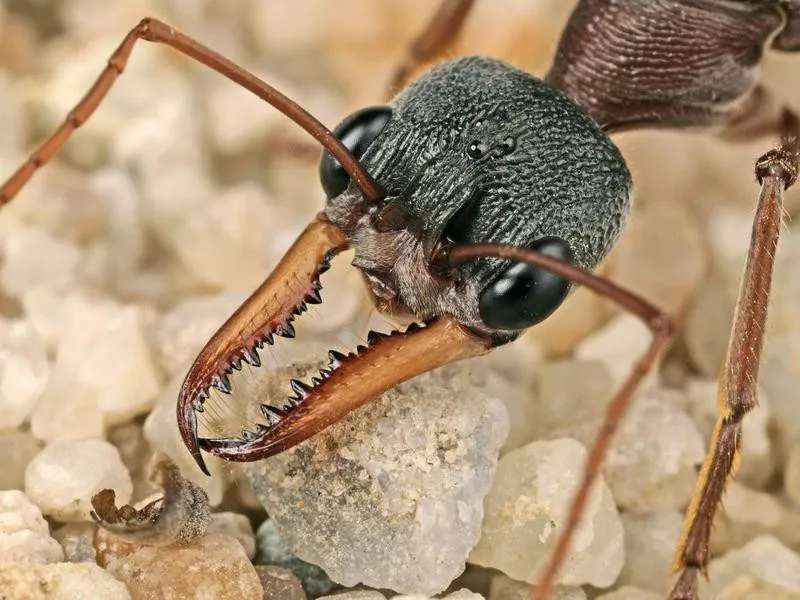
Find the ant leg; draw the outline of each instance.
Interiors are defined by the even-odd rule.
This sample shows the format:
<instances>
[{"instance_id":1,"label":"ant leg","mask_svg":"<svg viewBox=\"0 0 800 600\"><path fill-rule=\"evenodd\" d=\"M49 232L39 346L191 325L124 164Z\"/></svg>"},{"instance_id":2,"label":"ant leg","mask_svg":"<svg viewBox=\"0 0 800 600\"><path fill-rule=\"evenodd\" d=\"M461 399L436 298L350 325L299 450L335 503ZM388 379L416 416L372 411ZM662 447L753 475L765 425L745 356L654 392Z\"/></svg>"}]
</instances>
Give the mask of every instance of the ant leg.
<instances>
[{"instance_id":1,"label":"ant leg","mask_svg":"<svg viewBox=\"0 0 800 600\"><path fill-rule=\"evenodd\" d=\"M368 201L376 201L384 196L383 190L365 171L347 148L321 123L298 105L275 89L226 58L162 22L152 18L145 18L128 33L109 59L107 65L89 90L68 115L55 132L38 146L23 165L0 187L0 208L16 196L37 170L55 155L74 131L89 119L125 68L136 43L140 39L170 46L187 56L207 66L250 91L279 110L307 131L334 156L351 176Z\"/></svg>"},{"instance_id":2,"label":"ant leg","mask_svg":"<svg viewBox=\"0 0 800 600\"><path fill-rule=\"evenodd\" d=\"M653 338L649 347L635 364L630 374L608 405L602 426L589 453L581 483L571 505L566 524L560 534L541 578L533 593L533 600L545 600L549 598L559 572L567 558L574 533L580 523L590 491L600 472L614 434L629 408L635 391L643 379L656 363L674 330L673 320L652 304L606 279L568 263L543 255L528 249L503 244L478 244L469 246L456 246L442 250L443 256L434 260L444 259L449 265L454 266L469 259L489 256L523 262L544 268L587 288L615 302L622 308L641 319L652 332Z\"/></svg>"},{"instance_id":3,"label":"ant leg","mask_svg":"<svg viewBox=\"0 0 800 600\"><path fill-rule=\"evenodd\" d=\"M433 59L451 45L461 30L474 4L474 0L444 0L425 28L413 41L410 45L406 56L403 62L394 73L390 87L390 91L397 91L407 84L412 74L420 65Z\"/></svg>"},{"instance_id":4,"label":"ant leg","mask_svg":"<svg viewBox=\"0 0 800 600\"><path fill-rule=\"evenodd\" d=\"M783 213L783 192L795 182L800 164L798 158L797 117L787 110L784 114L784 122L788 124L782 146L765 154L756 162L755 171L761 188L745 270L741 285L725 363L720 375L718 397L720 410L706 459L702 468L684 523L675 558L675 569L680 574L668 598L675 600L694 600L697 596L697 573L706 575L709 558L709 539L714 515L724 493L727 482L734 474L738 465L741 442L741 426L744 416L757 406L757 381L775 256Z\"/></svg>"}]
</instances>

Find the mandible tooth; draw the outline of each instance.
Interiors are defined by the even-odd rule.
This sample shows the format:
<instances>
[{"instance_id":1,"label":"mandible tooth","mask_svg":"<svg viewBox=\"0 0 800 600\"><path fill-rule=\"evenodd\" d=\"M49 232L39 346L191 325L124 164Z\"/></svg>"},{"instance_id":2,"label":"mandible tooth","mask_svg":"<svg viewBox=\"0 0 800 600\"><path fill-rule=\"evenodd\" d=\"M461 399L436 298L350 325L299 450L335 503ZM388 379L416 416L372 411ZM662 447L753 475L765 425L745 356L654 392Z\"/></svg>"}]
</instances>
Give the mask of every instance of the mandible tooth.
<instances>
[{"instance_id":1,"label":"mandible tooth","mask_svg":"<svg viewBox=\"0 0 800 600\"><path fill-rule=\"evenodd\" d=\"M301 381L297 379L290 379L290 385L293 391L301 398L306 398L310 394L312 390L311 386L308 385Z\"/></svg>"},{"instance_id":2,"label":"mandible tooth","mask_svg":"<svg viewBox=\"0 0 800 600\"><path fill-rule=\"evenodd\" d=\"M282 410L267 404L260 405L261 411L264 416L268 421L270 427L277 425L283 418L286 413Z\"/></svg>"},{"instance_id":3,"label":"mandible tooth","mask_svg":"<svg viewBox=\"0 0 800 600\"><path fill-rule=\"evenodd\" d=\"M229 378L225 375L214 375L211 380L211 385L218 390L226 394L230 394L231 392L230 383Z\"/></svg>"},{"instance_id":4,"label":"mandible tooth","mask_svg":"<svg viewBox=\"0 0 800 600\"><path fill-rule=\"evenodd\" d=\"M254 346L253 348L249 349L246 354L248 361L252 366L257 367L261 367L261 360L257 350Z\"/></svg>"},{"instance_id":5,"label":"mandible tooth","mask_svg":"<svg viewBox=\"0 0 800 600\"><path fill-rule=\"evenodd\" d=\"M312 289L307 295L305 301L309 304L321 304L322 302L321 295L317 289Z\"/></svg>"}]
</instances>

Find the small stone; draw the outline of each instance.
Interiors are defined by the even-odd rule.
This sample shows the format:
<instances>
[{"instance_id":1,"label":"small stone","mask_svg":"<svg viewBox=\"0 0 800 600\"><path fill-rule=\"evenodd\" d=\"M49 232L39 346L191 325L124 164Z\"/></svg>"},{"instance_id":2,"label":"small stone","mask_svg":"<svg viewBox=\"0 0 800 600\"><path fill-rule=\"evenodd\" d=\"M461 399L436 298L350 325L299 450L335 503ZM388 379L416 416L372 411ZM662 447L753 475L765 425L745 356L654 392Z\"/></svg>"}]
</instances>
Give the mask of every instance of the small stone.
<instances>
[{"instance_id":1,"label":"small stone","mask_svg":"<svg viewBox=\"0 0 800 600\"><path fill-rule=\"evenodd\" d=\"M305 600L307 598L300 581L290 570L275 566L259 566L254 567L263 586L264 600ZM379 600L384 600L382 594Z\"/></svg>"},{"instance_id":2,"label":"small stone","mask_svg":"<svg viewBox=\"0 0 800 600\"><path fill-rule=\"evenodd\" d=\"M488 600L531 600L533 589L531 584L514 580L502 574L493 576ZM560 586L556 586L551 593L550 600L586 600L586 593L580 588L573 588Z\"/></svg>"},{"instance_id":3,"label":"small stone","mask_svg":"<svg viewBox=\"0 0 800 600\"><path fill-rule=\"evenodd\" d=\"M208 532L215 533L225 534L239 540L249 559L253 559L256 554L256 549L255 534L248 518L243 515L230 512L212 513Z\"/></svg>"},{"instance_id":4,"label":"small stone","mask_svg":"<svg viewBox=\"0 0 800 600\"><path fill-rule=\"evenodd\" d=\"M605 478L614 495L618 505L627 509L643 512L683 508L688 501L693 491L697 474L696 467L701 464L705 456L704 442L696 426L686 414L657 399L659 390L653 390L635 399L629 413L623 421L614 441L603 470Z\"/></svg>"},{"instance_id":5,"label":"small stone","mask_svg":"<svg viewBox=\"0 0 800 600\"><path fill-rule=\"evenodd\" d=\"M748 488L737 481L731 481L727 486L721 509L716 510L710 545L712 555L720 555L740 547L760 535L769 534L777 537L783 541L784 535L792 528L786 528L786 510L774 496ZM785 540L785 544L796 540L796 535L794 540Z\"/></svg>"},{"instance_id":6,"label":"small stone","mask_svg":"<svg viewBox=\"0 0 800 600\"><path fill-rule=\"evenodd\" d=\"M0 286L10 295L18 299L33 289L44 286L57 289L73 282L76 277L78 267L82 259L80 250L72 244L62 239L57 239L41 229L27 226L19 226L9 231L0 242L4 262L0 268Z\"/></svg>"},{"instance_id":7,"label":"small stone","mask_svg":"<svg viewBox=\"0 0 800 600\"><path fill-rule=\"evenodd\" d=\"M94 540L97 530L97 526L92 523L80 522L78 523L69 523L61 527L54 532L53 537L57 540L64 550L64 559L66 562L77 563L87 562L96 564L96 553L94 544Z\"/></svg>"},{"instance_id":8,"label":"small stone","mask_svg":"<svg viewBox=\"0 0 800 600\"><path fill-rule=\"evenodd\" d=\"M222 534L210 534L184 545L161 545L141 547L129 555L121 556L106 565L107 571L126 584L134 600L147 600L151 598L166 600L184 600L212 598L216 600L263 600L263 590L258 576L237 538Z\"/></svg>"},{"instance_id":9,"label":"small stone","mask_svg":"<svg viewBox=\"0 0 800 600\"><path fill-rule=\"evenodd\" d=\"M386 600L386 596L377 591L365 590L360 590L356 591L349 591L321 597L317 600Z\"/></svg>"},{"instance_id":10,"label":"small stone","mask_svg":"<svg viewBox=\"0 0 800 600\"><path fill-rule=\"evenodd\" d=\"M583 474L586 452L578 442L567 438L545 442L535 442L506 454L499 462L492 488L485 501L486 515L481 539L468 558L471 563L498 569L510 577L533 584L540 577L549 554L565 524L570 505ZM610 491L601 477L590 493L582 522L575 534L571 550L557 582L569 586L589 584L599 587L608 587L615 581L623 565L624 554L622 525Z\"/></svg>"},{"instance_id":11,"label":"small stone","mask_svg":"<svg viewBox=\"0 0 800 600\"><path fill-rule=\"evenodd\" d=\"M273 519L266 519L259 528L256 535L257 543L257 555L255 561L257 565L275 566L284 568L290 571L300 580L302 587L310 598L316 598L329 593L337 586L319 566L304 561L294 555L279 533Z\"/></svg>"},{"instance_id":12,"label":"small stone","mask_svg":"<svg viewBox=\"0 0 800 600\"><path fill-rule=\"evenodd\" d=\"M711 562L709 568L709 598L743 599L752 597L747 592L754 587L767 584L774 595L780 590L781 596L761 596L765 598L800 598L800 556L771 536L760 536L738 550L734 550ZM750 578L745 583L742 578Z\"/></svg>"},{"instance_id":13,"label":"small stone","mask_svg":"<svg viewBox=\"0 0 800 600\"><path fill-rule=\"evenodd\" d=\"M608 368L600 361L564 360L545 363L538 371L535 387L535 415L528 424L532 431L533 439L561 437L558 432L566 430L602 419L614 391L614 385Z\"/></svg>"},{"instance_id":14,"label":"small stone","mask_svg":"<svg viewBox=\"0 0 800 600\"><path fill-rule=\"evenodd\" d=\"M28 464L40 451L42 446L40 442L28 432L12 431L0 432L0 454L3 458L2 469L0 469L0 490L20 490L24 488L25 474Z\"/></svg>"},{"instance_id":15,"label":"small stone","mask_svg":"<svg viewBox=\"0 0 800 600\"><path fill-rule=\"evenodd\" d=\"M613 494L618 505L629 510L648 512L683 508L691 497L697 474L697 466L701 464L705 456L704 442L696 426L686 414L674 406L676 402L670 398L677 392L656 388L646 390L633 399L629 412L621 422L603 466L604 477ZM545 437L569 436L578 440L588 448L595 442L603 420L601 415L593 421L550 430ZM589 397L587 404L595 400Z\"/></svg>"},{"instance_id":16,"label":"small stone","mask_svg":"<svg viewBox=\"0 0 800 600\"><path fill-rule=\"evenodd\" d=\"M614 389L618 389L632 372L635 362L644 355L652 340L652 334L646 326L639 318L626 313L616 317L607 324L584 339L575 352L575 358L587 361L598 361L603 363L610 372L614 385ZM644 389L654 384L658 379L657 369L655 364L640 385L639 389Z\"/></svg>"},{"instance_id":17,"label":"small stone","mask_svg":"<svg viewBox=\"0 0 800 600\"><path fill-rule=\"evenodd\" d=\"M50 383L32 417L33 434L47 442L78 439L86 437L103 437L105 427L127 421L151 408L161 385L161 376L155 364L144 333L149 315L143 307L129 305L122 305L110 299L76 295L70 303L58 340L55 363Z\"/></svg>"},{"instance_id":18,"label":"small stone","mask_svg":"<svg viewBox=\"0 0 800 600\"><path fill-rule=\"evenodd\" d=\"M742 438L741 461L736 474L737 481L759 489L767 485L775 472L778 461L774 455L769 433L771 408L766 395L759 392L758 397L759 405L744 417L742 425ZM718 381L696 379L690 381L687 387L688 395L685 409L699 428L704 440L711 440L715 424L719 416L718 393Z\"/></svg>"},{"instance_id":19,"label":"small stone","mask_svg":"<svg viewBox=\"0 0 800 600\"><path fill-rule=\"evenodd\" d=\"M786 493L793 502L800 506L800 442L795 442L789 451L784 474L784 484Z\"/></svg>"},{"instance_id":20,"label":"small stone","mask_svg":"<svg viewBox=\"0 0 800 600\"><path fill-rule=\"evenodd\" d=\"M626 562L616 584L621 585L628 585L657 592L662 598L670 589L674 579L671 567L683 520L682 514L676 511L643 514L626 513L621 516L625 533L625 548Z\"/></svg>"},{"instance_id":21,"label":"small stone","mask_svg":"<svg viewBox=\"0 0 800 600\"><path fill-rule=\"evenodd\" d=\"M270 235L270 231L280 230L284 235L298 235L302 229L302 222L293 225L286 212L254 182L246 182L218 194L209 206L189 211L171 232L172 247L181 261L203 284L220 289L226 288L250 291L258 286L266 277L288 247L282 236Z\"/></svg>"},{"instance_id":22,"label":"small stone","mask_svg":"<svg viewBox=\"0 0 800 600\"><path fill-rule=\"evenodd\" d=\"M154 451L167 455L179 468L183 476L199 486L207 493L210 505L215 506L222 502L223 496L230 484L231 470L228 463L207 454L204 458L212 477L209 477L202 473L183 442L178 429L176 410L176 404L180 387L185 376L181 374L172 379L158 398L155 409L149 414L144 424L144 434L150 446Z\"/></svg>"},{"instance_id":23,"label":"small stone","mask_svg":"<svg viewBox=\"0 0 800 600\"><path fill-rule=\"evenodd\" d=\"M31 600L95 600L99 598L106 600L131 600L131 596L124 583L119 581L96 565L87 563L65 563L46 565L38 565L22 563L0 564L0 586L5 598Z\"/></svg>"},{"instance_id":24,"label":"small stone","mask_svg":"<svg viewBox=\"0 0 800 600\"><path fill-rule=\"evenodd\" d=\"M686 205L679 202L642 204L633 211L623 234L613 253L611 279L617 284L636 293L654 304L668 315L681 315L707 269L707 261L705 244L692 214Z\"/></svg>"},{"instance_id":25,"label":"small stone","mask_svg":"<svg viewBox=\"0 0 800 600\"><path fill-rule=\"evenodd\" d=\"M137 422L130 422L115 427L110 430L108 436L108 441L116 447L120 454L120 458L131 476L133 486L132 499L139 500L147 497L158 491L158 487L150 479L150 468L153 452L144 434L143 427Z\"/></svg>"},{"instance_id":26,"label":"small stone","mask_svg":"<svg viewBox=\"0 0 800 600\"><path fill-rule=\"evenodd\" d=\"M226 292L218 295L191 298L177 304L159 319L158 325L154 329L154 340L159 352L159 362L171 376L184 375L188 367L215 332L220 327L242 302L244 298L238 293Z\"/></svg>"},{"instance_id":27,"label":"small stone","mask_svg":"<svg viewBox=\"0 0 800 600\"><path fill-rule=\"evenodd\" d=\"M27 322L19 321L10 321L0 317L0 430L17 428L26 421L46 386L50 375L50 366L43 342Z\"/></svg>"},{"instance_id":28,"label":"small stone","mask_svg":"<svg viewBox=\"0 0 800 600\"><path fill-rule=\"evenodd\" d=\"M629 586L624 586L612 592L600 595L596 597L596 600L663 600L663 594L659 594L651 591Z\"/></svg>"},{"instance_id":29,"label":"small stone","mask_svg":"<svg viewBox=\"0 0 800 600\"><path fill-rule=\"evenodd\" d=\"M35 457L28 466L25 479L25 490L30 499L47 515L62 522L89 521L91 506L90 501L92 496L103 489L113 489L124 503L129 501L132 489L132 482L116 448L102 440L84 440L71 442L61 442L50 445Z\"/></svg>"},{"instance_id":30,"label":"small stone","mask_svg":"<svg viewBox=\"0 0 800 600\"><path fill-rule=\"evenodd\" d=\"M38 507L34 504L19 490L0 491L0 562L45 564L62 561L64 554L62 548L50 535L48 526ZM0 585L0 590L8 589Z\"/></svg>"},{"instance_id":31,"label":"small stone","mask_svg":"<svg viewBox=\"0 0 800 600\"><path fill-rule=\"evenodd\" d=\"M262 462L247 465L254 489L283 536L300 558L322 566L332 579L350 587L362 582L369 586L406 592L431 594L443 590L464 568L464 558L477 539L483 512L483 498L489 486L497 455L508 429L506 412L499 401L489 399L473 387L466 367L456 364L401 384L295 448ZM290 373L278 370L275 379L285 383Z\"/></svg>"}]
</instances>

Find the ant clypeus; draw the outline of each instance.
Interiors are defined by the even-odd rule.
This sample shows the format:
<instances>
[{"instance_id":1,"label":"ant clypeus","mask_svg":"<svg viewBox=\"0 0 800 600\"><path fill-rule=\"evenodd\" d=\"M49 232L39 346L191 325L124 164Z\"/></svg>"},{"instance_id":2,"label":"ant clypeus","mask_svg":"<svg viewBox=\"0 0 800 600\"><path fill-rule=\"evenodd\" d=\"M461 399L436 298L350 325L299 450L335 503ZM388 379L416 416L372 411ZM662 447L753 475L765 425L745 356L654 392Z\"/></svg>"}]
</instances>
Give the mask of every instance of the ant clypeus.
<instances>
[{"instance_id":1,"label":"ant clypeus","mask_svg":"<svg viewBox=\"0 0 800 600\"><path fill-rule=\"evenodd\" d=\"M698 574L706 570L711 521L738 458L742 417L756 405L756 383L784 190L794 183L798 164L796 116L758 84L758 69L764 47L790 51L800 48L800 4L794 0L581 0L570 18L545 83L494 59L468 58L444 62L401 91L389 106L364 109L349 116L333 133L288 98L223 57L158 20L144 19L126 36L95 84L53 135L46 140L0 189L0 204L10 201L33 175L93 113L126 64L138 39L165 44L223 74L282 111L325 147L319 174L328 202L268 278L210 340L188 372L177 403L181 436L202 469L201 449L229 460L254 461L285 450L328 426L353 409L400 382L446 363L482 354L510 341L557 310L575 282L603 295L642 319L652 332L653 340L609 405L603 427L589 455L585 475L551 559L535 592L537 598L548 597L610 442L638 384L657 361L672 333L672 321L647 301L590 272L608 253L620 232L629 207L631 179L623 159L607 135L636 128L714 126L731 139L773 134L782 144L756 160L755 170L761 189L749 253L719 391L721 412L690 507L676 557L677 580L671 598L696 598ZM330 366L309 384L292 381L294 395L283 408L264 406L265 421L239 439L199 438L196 414L203 411L211 387L229 392L228 374L243 361L260 365L258 350L277 336L294 337L292 322L310 303L320 303L318 278L335 254L351 246L378 308L407 314L419 322L402 333L372 334L356 355L330 354ZM396 85L404 84L416 66L439 57L458 33L473 4L473 0L445 0L395 76Z\"/></svg>"}]
</instances>

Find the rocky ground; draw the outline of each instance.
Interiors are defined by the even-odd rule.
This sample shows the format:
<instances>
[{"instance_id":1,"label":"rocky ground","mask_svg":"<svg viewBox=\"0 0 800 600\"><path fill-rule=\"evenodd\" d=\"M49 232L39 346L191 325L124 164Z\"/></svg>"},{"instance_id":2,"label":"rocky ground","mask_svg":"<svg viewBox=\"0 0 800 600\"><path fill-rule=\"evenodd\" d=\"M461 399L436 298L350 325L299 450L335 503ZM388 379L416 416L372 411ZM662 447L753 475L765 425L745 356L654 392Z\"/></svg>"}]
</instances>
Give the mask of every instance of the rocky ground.
<instances>
[{"instance_id":1,"label":"rocky ground","mask_svg":"<svg viewBox=\"0 0 800 600\"><path fill-rule=\"evenodd\" d=\"M189 364L213 331L263 278L324 201L317 174L318 153L295 125L229 82L165 49L142 45L100 111L0 216L0 596L11 598L243 598L377 600L403 593L498 600L526 598L562 525L604 405L650 337L643 325L581 289L548 321L486 358L447 368L404 384L293 451L241 469L210 459L212 478L201 475L178 438L174 409L177 389ZM680 331L658 372L649 377L614 445L561 579L559 599L636 600L662 597L669 586L673 547L716 416L716 385L757 196L751 165L770 142L728 145L702 134L635 133L617 139L630 163L638 191L628 228L601 271L677 316ZM37 141L57 125L94 79L126 31L144 15L158 16L246 66L304 105L330 127L357 107L383 102L391 70L432 7L429 1L138 0L112 3L96 0L0 0L0 179L14 170ZM707 598L800 598L800 313L800 231L788 221L780 242L758 410L746 419L743 462L715 526ZM262 369L243 372L223 406L235 420L256 390L285 383L287 364L318 361L329 348L352 349L370 328L391 326L370 307L358 275L344 256L323 279L323 303L301 319L296 342L278 344ZM147 478L154 453L167 454L205 492L214 511L206 534L187 544L126 546L92 523L90 498L101 489L113 489L119 502L143 502L160 489ZM572 3L561 0L480 1L456 52L492 54L541 75ZM768 56L765 80L787 99L800 97L800 57ZM798 196L790 194L787 209L797 211Z\"/></svg>"}]
</instances>

